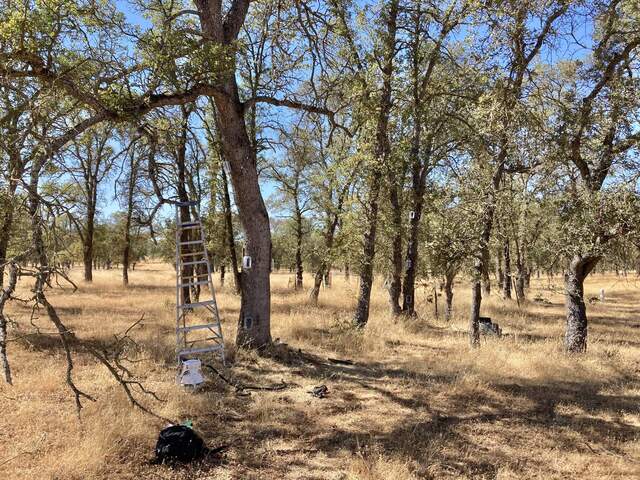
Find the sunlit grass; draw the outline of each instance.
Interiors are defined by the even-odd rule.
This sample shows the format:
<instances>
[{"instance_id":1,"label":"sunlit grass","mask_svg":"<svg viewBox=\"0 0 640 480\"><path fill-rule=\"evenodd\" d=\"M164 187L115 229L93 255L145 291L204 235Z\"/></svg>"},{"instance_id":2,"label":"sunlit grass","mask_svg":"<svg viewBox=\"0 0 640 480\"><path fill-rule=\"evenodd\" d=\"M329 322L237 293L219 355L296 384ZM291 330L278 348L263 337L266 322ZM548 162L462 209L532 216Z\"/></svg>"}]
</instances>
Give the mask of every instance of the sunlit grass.
<instances>
[{"instance_id":1,"label":"sunlit grass","mask_svg":"<svg viewBox=\"0 0 640 480\"><path fill-rule=\"evenodd\" d=\"M436 314L424 288L418 291L418 319L394 319L388 313L387 293L378 279L373 292L370 324L361 332L349 327L357 290L357 276L347 281L336 271L331 289L322 289L318 306L309 305L307 290L295 292L288 288L290 274L273 274L272 334L281 344L267 355L233 351L239 300L230 284L216 291L230 357L236 361L229 374L248 383L267 384L285 380L291 387L281 392L254 392L251 397L238 397L217 378L202 392L194 394L175 386L174 343L175 301L174 274L170 266L155 263L143 265L130 274L131 288L122 288L118 270L97 271L93 285L81 283L79 270L72 272L80 287L77 292L53 290L48 293L64 322L84 340L106 342L144 315L143 323L133 334L141 350L132 369L164 402L138 395L143 403L162 416L178 420L191 419L210 445L233 444L220 465L207 464L176 470L148 465L161 421L134 410L104 368L89 357L77 356L74 372L78 385L99 400L85 403L80 423L76 417L72 398L64 383L65 365L58 340L43 313L37 312L38 335L29 322L30 308L13 303L9 311L19 328L11 330L10 357L16 386L0 388L0 479L251 478L395 479L434 478L635 478L640 460L640 316L638 279L596 275L587 280L586 296L596 296L603 286L608 300L588 306L591 322L588 353L578 357L565 356L561 347L564 326L561 281L554 278L555 288L549 289L547 279L534 280L529 298L539 295L551 302L547 305L502 300L496 292L484 301L483 312L503 327L504 339L486 339L479 350L469 350L466 332L469 291L464 281L456 285L454 319L448 324ZM322 382L330 388L327 399L313 399L307 391ZM330 364L326 357L350 359L355 365Z\"/></svg>"}]
</instances>

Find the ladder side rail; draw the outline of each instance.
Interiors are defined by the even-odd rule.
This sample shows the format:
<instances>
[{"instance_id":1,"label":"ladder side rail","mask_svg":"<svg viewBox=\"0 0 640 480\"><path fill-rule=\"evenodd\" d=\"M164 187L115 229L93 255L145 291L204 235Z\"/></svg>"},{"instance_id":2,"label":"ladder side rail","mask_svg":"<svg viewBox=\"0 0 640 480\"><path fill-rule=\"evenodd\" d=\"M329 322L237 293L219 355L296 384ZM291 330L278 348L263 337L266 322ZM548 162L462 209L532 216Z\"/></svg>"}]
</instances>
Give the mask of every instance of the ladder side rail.
<instances>
[{"instance_id":1,"label":"ladder side rail","mask_svg":"<svg viewBox=\"0 0 640 480\"><path fill-rule=\"evenodd\" d=\"M203 243L204 258L206 259L207 273L210 293L213 301L212 308L214 312L215 321L218 325L219 333L219 340L215 340L216 343L220 343L222 347L220 351L221 359L224 366L226 363L224 348L224 339L222 333L221 322L213 285L211 266L203 226L199 215L198 213L197 219L200 223L200 236Z\"/></svg>"},{"instance_id":2,"label":"ladder side rail","mask_svg":"<svg viewBox=\"0 0 640 480\"><path fill-rule=\"evenodd\" d=\"M213 281L212 277L211 264L209 257L205 239L204 232L202 226L200 230L200 235L203 242L204 248L203 248L205 260L206 260L207 271L208 285L213 302L213 306L215 310L215 316L217 321L220 322L219 314L213 286Z\"/></svg>"},{"instance_id":3,"label":"ladder side rail","mask_svg":"<svg viewBox=\"0 0 640 480\"><path fill-rule=\"evenodd\" d=\"M179 206L176 204L175 213L175 245L176 253L175 257L176 279L176 353L178 364L180 361L180 354L179 356L181 341L180 319L183 314L181 307L181 295L179 285L181 281L181 259L180 236L180 229Z\"/></svg>"},{"instance_id":4,"label":"ladder side rail","mask_svg":"<svg viewBox=\"0 0 640 480\"><path fill-rule=\"evenodd\" d=\"M179 364L185 355L209 352L217 352L221 359L225 365L224 344L219 313L213 285L213 276L211 263L206 245L206 239L197 203L193 202L183 202L176 204L176 337L176 355ZM211 300L185 304L184 287L191 284L196 285L208 285L211 296ZM187 311L199 306L204 307L213 317L211 323L200 325L191 325L187 327L186 321ZM190 340L188 331L203 330L210 332L212 336ZM183 222L181 215L181 206L191 207L191 217L189 222ZM192 274L186 279L182 268L188 264L193 267ZM198 343L210 343L212 341L213 345L195 349L188 347ZM206 265L206 272L198 273L198 265ZM202 251L193 251L198 249L195 245L202 244ZM186 236L183 241L183 233L193 232ZM199 235L195 233L199 229Z\"/></svg>"}]
</instances>

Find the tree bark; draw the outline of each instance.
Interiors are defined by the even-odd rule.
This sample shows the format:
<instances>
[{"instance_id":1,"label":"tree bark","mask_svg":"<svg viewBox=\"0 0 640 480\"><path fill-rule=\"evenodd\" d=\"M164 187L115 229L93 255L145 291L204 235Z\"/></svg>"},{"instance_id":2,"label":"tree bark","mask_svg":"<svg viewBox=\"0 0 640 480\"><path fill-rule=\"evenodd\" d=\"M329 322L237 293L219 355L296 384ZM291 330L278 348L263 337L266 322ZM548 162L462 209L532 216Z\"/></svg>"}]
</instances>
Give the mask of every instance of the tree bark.
<instances>
[{"instance_id":1,"label":"tree bark","mask_svg":"<svg viewBox=\"0 0 640 480\"><path fill-rule=\"evenodd\" d=\"M495 195L500 185L504 171L504 162L506 158L506 149L504 149L499 153L494 171L492 177L491 189L489 193L489 197L482 213L482 218L479 250L476 254L472 275L472 291L471 312L469 326L469 333L470 343L473 348L479 346L479 320L482 298L482 281L484 274L488 272L489 244L493 224L496 201Z\"/></svg>"},{"instance_id":2,"label":"tree bark","mask_svg":"<svg viewBox=\"0 0 640 480\"><path fill-rule=\"evenodd\" d=\"M313 287L310 293L310 302L317 305L321 285L323 279L328 273L330 265L327 257L330 256L332 251L335 237L335 233L339 222L344 200L344 195L341 195L338 200L338 205L336 211L333 215L333 219L327 222L325 233L325 245L326 253L321 262L314 276L314 282Z\"/></svg>"},{"instance_id":3,"label":"tree bark","mask_svg":"<svg viewBox=\"0 0 640 480\"><path fill-rule=\"evenodd\" d=\"M90 195L87 207L86 228L84 237L83 248L84 278L85 282L92 282L93 250L95 227L95 218L96 210L97 192L94 187L90 187Z\"/></svg>"},{"instance_id":4,"label":"tree bark","mask_svg":"<svg viewBox=\"0 0 640 480\"><path fill-rule=\"evenodd\" d=\"M225 224L226 243L228 248L231 267L234 278L234 283L237 294L241 292L241 273L238 267L238 260L235 245L235 239L231 207L231 202L227 176L224 165L223 165L221 169L222 182L223 186L223 204Z\"/></svg>"},{"instance_id":5,"label":"tree bark","mask_svg":"<svg viewBox=\"0 0 640 480\"><path fill-rule=\"evenodd\" d=\"M420 154L422 140L424 101L424 88L432 73L437 59L437 51L433 51L425 72L421 67L420 57L422 45L422 28L421 24L423 12L418 2L414 14L411 48L412 117L413 122L411 144L409 155L412 182L411 189L411 211L409 232L406 255L406 262L402 288L403 303L402 310L407 316L415 316L415 282L419 259L418 237L423 208L425 187L427 175L430 169L430 162L431 136L428 140L428 149L424 159Z\"/></svg>"},{"instance_id":6,"label":"tree bark","mask_svg":"<svg viewBox=\"0 0 640 480\"><path fill-rule=\"evenodd\" d=\"M295 193L295 211L296 233L296 252L295 254L296 270L295 290L303 289L303 272L302 249L303 236L302 213L300 207L297 190Z\"/></svg>"},{"instance_id":7,"label":"tree bark","mask_svg":"<svg viewBox=\"0 0 640 480\"><path fill-rule=\"evenodd\" d=\"M100 168L104 161L108 161L104 156L104 147L106 144L106 137L101 139L97 145L97 149L95 152L87 151L88 160L83 165L85 181L85 191L87 202L87 211L85 228L84 233L81 237L83 245L84 280L91 283L93 279L94 246L95 226L95 219L97 207L97 201L99 177L101 173Z\"/></svg>"},{"instance_id":8,"label":"tree bark","mask_svg":"<svg viewBox=\"0 0 640 480\"><path fill-rule=\"evenodd\" d=\"M4 265L6 261L7 252L14 219L16 192L19 179L22 178L25 168L25 164L18 150L12 149L18 146L12 144L11 149L8 153L9 161L7 174L6 207L2 216L2 222L0 225L0 287L4 286Z\"/></svg>"},{"instance_id":9,"label":"tree bark","mask_svg":"<svg viewBox=\"0 0 640 480\"><path fill-rule=\"evenodd\" d=\"M258 348L271 343L270 322L270 284L271 238L268 214L260 190L256 165L256 154L251 145L244 119L244 108L239 98L235 76L231 75L224 80L222 91L213 97L219 117L218 127L220 132L223 155L229 162L232 183L235 191L239 215L246 237L246 252L252 259L252 268L241 273L241 303L236 344L241 347Z\"/></svg>"},{"instance_id":10,"label":"tree bark","mask_svg":"<svg viewBox=\"0 0 640 480\"><path fill-rule=\"evenodd\" d=\"M0 287L4 286L4 265L6 261L6 256L8 249L8 244L10 236L12 224L13 224L13 212L14 208L12 204L9 204L5 210L0 232ZM13 198L9 198L9 202L13 202Z\"/></svg>"},{"instance_id":11,"label":"tree bark","mask_svg":"<svg viewBox=\"0 0 640 480\"><path fill-rule=\"evenodd\" d=\"M481 283L483 292L486 296L490 296L491 292L491 280L489 274L489 264L490 260L489 255L489 251L487 248L484 253L485 257L482 263L482 272L481 276L482 280Z\"/></svg>"},{"instance_id":12,"label":"tree bark","mask_svg":"<svg viewBox=\"0 0 640 480\"><path fill-rule=\"evenodd\" d=\"M12 384L12 379L10 365L7 352L7 319L4 313L4 308L6 303L11 297L16 288L17 278L17 267L15 263L11 263L9 266L9 276L7 288L0 288L0 360L2 363L2 368L6 384Z\"/></svg>"},{"instance_id":13,"label":"tree bark","mask_svg":"<svg viewBox=\"0 0 640 480\"><path fill-rule=\"evenodd\" d=\"M504 283L504 274L502 266L502 252L499 248L496 256L496 277L498 285L503 285Z\"/></svg>"},{"instance_id":14,"label":"tree bark","mask_svg":"<svg viewBox=\"0 0 640 480\"><path fill-rule=\"evenodd\" d=\"M358 300L354 320L355 325L359 327L364 327L368 321L370 305L369 306L373 280L373 263L375 255L375 242L377 230L378 202L381 180L381 172L375 170L369 190L369 209L368 220L369 224L368 229L364 234L363 249L363 257L360 269L360 286Z\"/></svg>"},{"instance_id":15,"label":"tree bark","mask_svg":"<svg viewBox=\"0 0 640 480\"><path fill-rule=\"evenodd\" d=\"M476 260L474 267L474 271L472 283L472 293L471 310L469 328L469 338L471 346L475 347L479 345L479 321L482 297L481 282L482 266L480 261Z\"/></svg>"},{"instance_id":16,"label":"tree bark","mask_svg":"<svg viewBox=\"0 0 640 480\"><path fill-rule=\"evenodd\" d=\"M504 272L503 275L503 284L502 282L503 298L506 299L512 299L511 290L512 280L511 269L510 246L509 238L505 238L502 251Z\"/></svg>"},{"instance_id":17,"label":"tree bark","mask_svg":"<svg viewBox=\"0 0 640 480\"><path fill-rule=\"evenodd\" d=\"M310 299L311 303L315 305L318 301L320 288L322 284L322 281L324 277L325 268L324 263L319 267L314 276L314 281L312 289L310 293Z\"/></svg>"},{"instance_id":18,"label":"tree bark","mask_svg":"<svg viewBox=\"0 0 640 480\"><path fill-rule=\"evenodd\" d=\"M445 320L447 323L451 321L453 312L453 285L456 273L455 271L448 271L445 276L444 288L445 296L445 310L444 314L445 316Z\"/></svg>"},{"instance_id":19,"label":"tree bark","mask_svg":"<svg viewBox=\"0 0 640 480\"><path fill-rule=\"evenodd\" d=\"M526 296L525 290L527 277L527 273L526 268L524 264L523 259L520 253L516 252L516 270L515 285L516 297L520 303L525 300Z\"/></svg>"},{"instance_id":20,"label":"tree bark","mask_svg":"<svg viewBox=\"0 0 640 480\"><path fill-rule=\"evenodd\" d=\"M572 259L565 274L565 302L567 313L565 340L565 350L570 353L581 353L586 351L587 347L587 323L586 306L584 300L584 280L597 264L600 259L600 256L584 256L576 255Z\"/></svg>"},{"instance_id":21,"label":"tree bark","mask_svg":"<svg viewBox=\"0 0 640 480\"><path fill-rule=\"evenodd\" d=\"M402 310L400 304L400 298L402 287L402 274L403 270L402 259L402 209L400 204L398 179L394 179L390 189L390 198L393 236L392 245L392 267L391 280L389 288L389 298L391 313L395 316L400 315Z\"/></svg>"},{"instance_id":22,"label":"tree bark","mask_svg":"<svg viewBox=\"0 0 640 480\"><path fill-rule=\"evenodd\" d=\"M189 199L187 188L186 155L190 110L185 106L181 107L182 115L178 145L176 152L177 180L177 185L176 185L178 200L184 204L179 207L179 215L178 222L187 223L191 221L191 213L188 205ZM192 265L183 265L181 275L183 282L186 283L192 281L194 269ZM191 289L187 286L182 288L182 301L185 303L192 303ZM186 242L192 240L191 235L192 230L181 230L180 242ZM188 246L187 249L204 248L202 247ZM177 224L175 228L180 228Z\"/></svg>"},{"instance_id":23,"label":"tree bark","mask_svg":"<svg viewBox=\"0 0 640 480\"><path fill-rule=\"evenodd\" d=\"M249 137L245 117L245 105L240 99L236 75L237 68L235 55L231 57L232 65L220 78L217 90L211 97L215 106L217 129L220 135L222 156L228 162L240 220L245 233L246 245L246 254L252 258L252 268L241 272L241 302L236 343L240 347L259 348L271 343L270 322L270 280L271 258L271 236L268 213L261 194L258 177L256 152ZM213 0L195 0L199 15L200 26L204 37L222 46L233 48L246 18L250 1L235 1L223 19L220 2Z\"/></svg>"},{"instance_id":24,"label":"tree bark","mask_svg":"<svg viewBox=\"0 0 640 480\"><path fill-rule=\"evenodd\" d=\"M424 189L424 182L420 184L420 178L426 178L426 175L420 175L419 170L414 168L412 196L413 210L414 214L410 219L409 236L407 245L406 260L406 265L403 282L403 313L410 316L415 316L415 282L418 263L418 257L419 253L418 244L418 240L419 230L423 207Z\"/></svg>"},{"instance_id":25,"label":"tree bark","mask_svg":"<svg viewBox=\"0 0 640 480\"><path fill-rule=\"evenodd\" d=\"M137 175L137 163L135 159L135 153L130 153L129 177L127 195L127 209L124 232L124 245L122 257L122 280L125 287L129 285L129 278L128 273L130 264L131 242L131 226L133 213L134 199L134 194Z\"/></svg>"},{"instance_id":26,"label":"tree bark","mask_svg":"<svg viewBox=\"0 0 640 480\"><path fill-rule=\"evenodd\" d=\"M389 155L388 126L390 112L391 108L393 65L395 53L398 7L398 0L391 0L386 20L387 29L384 41L384 52L382 62L382 87L379 101L374 149L374 162L372 166L371 179L369 183L369 194L367 218L368 224L364 235L362 263L360 269L360 286L358 300L354 318L355 326L364 327L368 321L370 306L370 299L373 280L373 269L379 205L379 197L382 179L382 167L387 164Z\"/></svg>"}]
</instances>

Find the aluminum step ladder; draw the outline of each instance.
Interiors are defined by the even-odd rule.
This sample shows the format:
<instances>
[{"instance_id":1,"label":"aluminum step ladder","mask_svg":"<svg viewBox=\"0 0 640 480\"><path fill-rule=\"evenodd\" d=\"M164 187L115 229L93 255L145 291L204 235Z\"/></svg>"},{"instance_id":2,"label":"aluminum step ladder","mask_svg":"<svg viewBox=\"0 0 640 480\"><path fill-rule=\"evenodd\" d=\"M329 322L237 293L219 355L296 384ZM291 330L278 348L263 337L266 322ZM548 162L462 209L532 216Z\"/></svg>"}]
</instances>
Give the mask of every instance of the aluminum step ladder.
<instances>
[{"instance_id":1,"label":"aluminum step ladder","mask_svg":"<svg viewBox=\"0 0 640 480\"><path fill-rule=\"evenodd\" d=\"M207 354L219 358L225 364L224 344L219 313L212 281L212 271L206 247L205 235L195 201L175 202L176 246L176 355L179 368L184 360ZM201 289L198 301L193 301L193 287L207 286L209 290ZM187 210L192 218L183 218L182 212Z\"/></svg>"}]
</instances>

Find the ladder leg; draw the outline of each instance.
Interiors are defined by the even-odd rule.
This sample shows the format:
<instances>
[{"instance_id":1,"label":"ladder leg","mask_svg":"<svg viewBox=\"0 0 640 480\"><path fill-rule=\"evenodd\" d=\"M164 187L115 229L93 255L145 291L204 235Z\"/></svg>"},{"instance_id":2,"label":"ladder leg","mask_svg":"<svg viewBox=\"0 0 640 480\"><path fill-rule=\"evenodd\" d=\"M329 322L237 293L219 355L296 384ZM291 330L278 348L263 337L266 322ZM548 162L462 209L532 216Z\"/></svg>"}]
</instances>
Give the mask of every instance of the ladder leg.
<instances>
[{"instance_id":1,"label":"ladder leg","mask_svg":"<svg viewBox=\"0 0 640 480\"><path fill-rule=\"evenodd\" d=\"M193 208L193 218L186 222L181 217L180 207L186 206L179 202L176 205L176 353L179 364L186 356L204 353L217 353L225 366L224 344L219 313L212 281L212 269L206 245L206 238L195 202L188 202L188 206ZM195 315L195 311L204 306L206 313L214 318L204 324L190 324L186 319L191 315ZM192 288L202 285L208 285L211 300L195 301L190 296ZM210 336L202 338L193 333L200 331L205 332L210 332ZM205 265L206 272L200 273L199 265ZM207 280L198 280L206 275ZM200 230L198 234L193 230Z\"/></svg>"}]
</instances>

